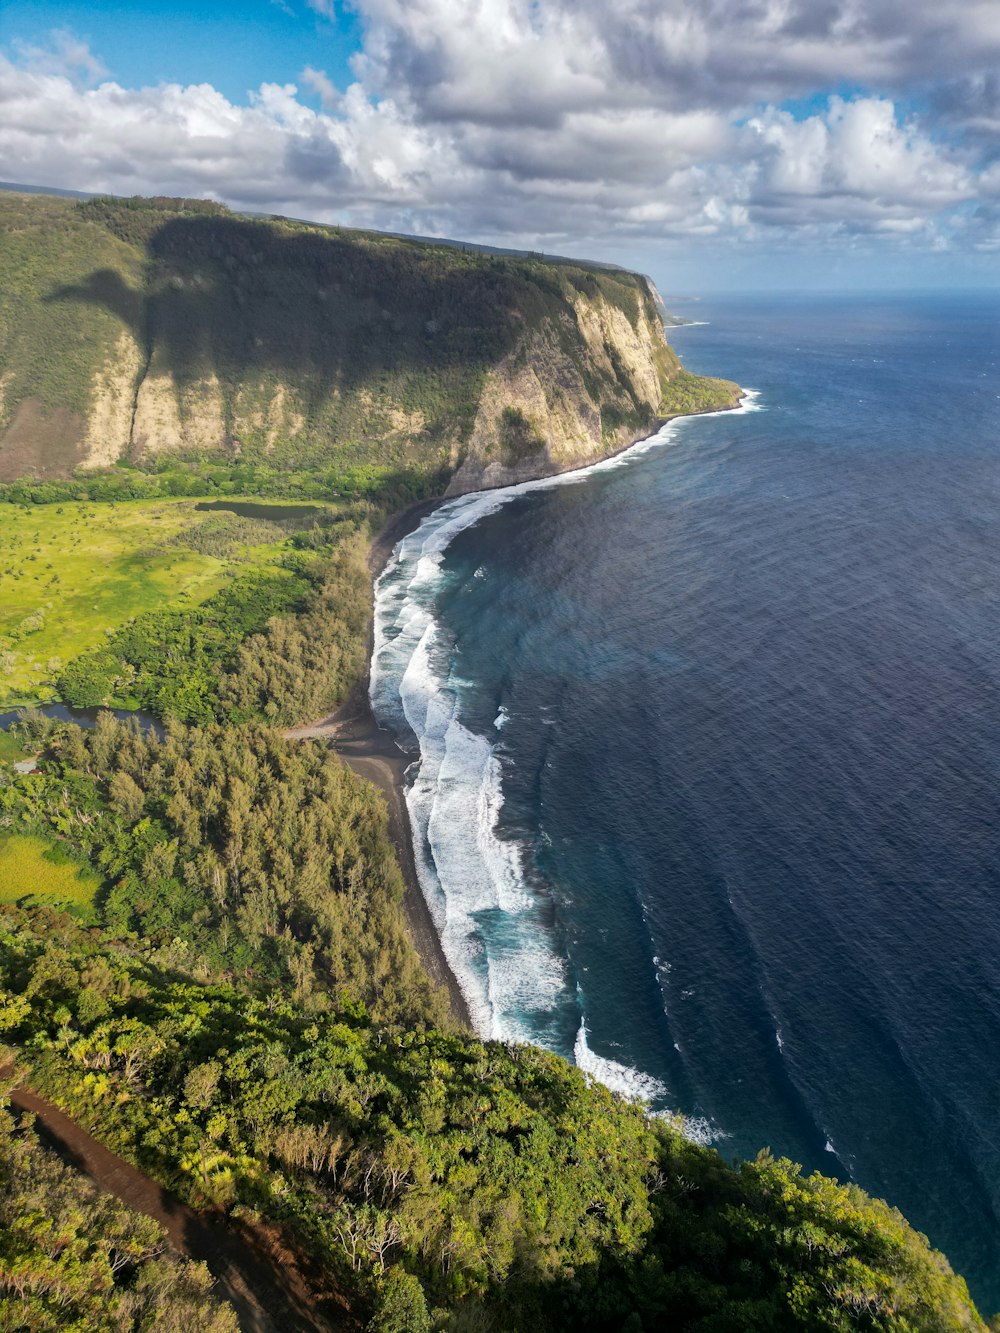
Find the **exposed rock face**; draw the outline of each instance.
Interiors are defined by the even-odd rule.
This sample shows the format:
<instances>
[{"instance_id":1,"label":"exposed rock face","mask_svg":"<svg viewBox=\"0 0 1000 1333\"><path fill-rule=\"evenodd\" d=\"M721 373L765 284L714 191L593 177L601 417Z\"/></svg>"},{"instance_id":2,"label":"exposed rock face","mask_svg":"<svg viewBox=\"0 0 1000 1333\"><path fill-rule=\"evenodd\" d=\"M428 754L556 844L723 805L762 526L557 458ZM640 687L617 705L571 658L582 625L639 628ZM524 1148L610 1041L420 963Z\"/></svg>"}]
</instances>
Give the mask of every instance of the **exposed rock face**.
<instances>
[{"instance_id":1,"label":"exposed rock face","mask_svg":"<svg viewBox=\"0 0 1000 1333\"><path fill-rule=\"evenodd\" d=\"M110 361L95 375L91 393L91 407L84 443L84 467L95 468L111 466L130 452L133 412L141 365L141 352L133 337L128 332L122 332Z\"/></svg>"},{"instance_id":2,"label":"exposed rock face","mask_svg":"<svg viewBox=\"0 0 1000 1333\"><path fill-rule=\"evenodd\" d=\"M450 477L450 493L495 486L590 463L653 429L660 414L722 404L727 388L685 375L665 339L658 297L648 280L631 273L527 256L473 255L366 233L347 233L279 220L252 222L193 201L65 201L15 197L0 200L0 241L18 248L9 270L23 277L24 289L0 294L0 479L67 477L78 467L100 468L172 454L258 460L280 469L394 468L436 488Z\"/></svg>"},{"instance_id":3,"label":"exposed rock face","mask_svg":"<svg viewBox=\"0 0 1000 1333\"><path fill-rule=\"evenodd\" d=\"M219 380L214 374L182 386L169 374L153 371L144 377L139 385L129 451L134 458L169 452L210 452L219 450L228 442Z\"/></svg>"},{"instance_id":4,"label":"exposed rock face","mask_svg":"<svg viewBox=\"0 0 1000 1333\"><path fill-rule=\"evenodd\" d=\"M679 367L676 358L665 342L662 327L654 310L642 304L634 327L625 312L600 295L593 299L579 295L572 301L576 324L572 332L579 341L583 358L568 355L556 329L548 328L534 335L529 345L510 355L487 376L467 450L447 490L450 495L506 485L575 468L599 460L649 431L655 422L663 393L662 378ZM509 437L511 412L520 413L538 447L511 451ZM585 380L599 377L607 391L603 404L620 410L623 420L609 422Z\"/></svg>"}]
</instances>

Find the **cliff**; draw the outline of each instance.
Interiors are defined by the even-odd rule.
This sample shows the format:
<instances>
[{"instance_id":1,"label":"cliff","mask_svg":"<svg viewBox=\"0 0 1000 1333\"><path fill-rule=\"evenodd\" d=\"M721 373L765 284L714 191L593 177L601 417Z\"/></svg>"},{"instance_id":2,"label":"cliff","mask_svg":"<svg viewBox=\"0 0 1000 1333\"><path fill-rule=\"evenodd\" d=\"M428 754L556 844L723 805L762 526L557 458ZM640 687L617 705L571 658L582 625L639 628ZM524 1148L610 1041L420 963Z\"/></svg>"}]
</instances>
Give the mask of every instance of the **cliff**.
<instances>
[{"instance_id":1,"label":"cliff","mask_svg":"<svg viewBox=\"0 0 1000 1333\"><path fill-rule=\"evenodd\" d=\"M255 458L279 470L375 465L424 474L457 493L591 462L647 432L666 414L728 405L735 401L736 386L687 375L667 343L657 297L648 279L619 270L525 256L476 253L427 243L274 219L241 219L215 203L177 200L71 200L35 195L0 195L0 479L65 477L78 468L156 465L161 456Z\"/></svg>"}]
</instances>

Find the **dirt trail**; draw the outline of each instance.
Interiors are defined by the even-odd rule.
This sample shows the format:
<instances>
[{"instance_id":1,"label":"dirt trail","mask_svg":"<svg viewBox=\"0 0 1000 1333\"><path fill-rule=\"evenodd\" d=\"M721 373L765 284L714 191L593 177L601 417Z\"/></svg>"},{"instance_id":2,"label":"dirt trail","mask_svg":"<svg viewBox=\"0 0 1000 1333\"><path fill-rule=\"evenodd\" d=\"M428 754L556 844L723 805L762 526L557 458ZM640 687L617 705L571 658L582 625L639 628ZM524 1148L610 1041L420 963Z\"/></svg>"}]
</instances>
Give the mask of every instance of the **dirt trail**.
<instances>
[{"instance_id":1,"label":"dirt trail","mask_svg":"<svg viewBox=\"0 0 1000 1333\"><path fill-rule=\"evenodd\" d=\"M237 1314L243 1333L330 1333L359 1327L332 1292L316 1290L303 1272L304 1262L285 1245L276 1229L249 1226L218 1214L196 1212L155 1181L104 1147L61 1110L23 1086L8 1094L13 1108L36 1116L39 1135L69 1164L89 1177L97 1186L117 1196L131 1208L154 1219L164 1228L172 1245L180 1254L206 1263L217 1282L218 1293L230 1302Z\"/></svg>"}]
</instances>

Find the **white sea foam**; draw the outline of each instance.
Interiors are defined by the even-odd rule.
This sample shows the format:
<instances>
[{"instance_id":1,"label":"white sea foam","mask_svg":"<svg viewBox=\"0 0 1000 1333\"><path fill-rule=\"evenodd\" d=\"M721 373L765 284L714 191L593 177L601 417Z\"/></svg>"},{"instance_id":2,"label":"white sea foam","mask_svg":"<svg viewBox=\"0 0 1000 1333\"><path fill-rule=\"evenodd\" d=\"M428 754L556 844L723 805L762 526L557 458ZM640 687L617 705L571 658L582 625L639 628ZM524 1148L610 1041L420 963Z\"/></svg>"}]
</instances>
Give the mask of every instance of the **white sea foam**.
<instances>
[{"instance_id":1,"label":"white sea foam","mask_svg":"<svg viewBox=\"0 0 1000 1333\"><path fill-rule=\"evenodd\" d=\"M684 1116L681 1119L681 1127L683 1135L692 1142L706 1147L718 1142L728 1139L731 1135L717 1126L710 1120L704 1117Z\"/></svg>"},{"instance_id":2,"label":"white sea foam","mask_svg":"<svg viewBox=\"0 0 1000 1333\"><path fill-rule=\"evenodd\" d=\"M574 1059L579 1068L601 1083L630 1101L651 1101L661 1100L667 1096L666 1086L653 1076L613 1060L595 1054L589 1046L585 1022L581 1021L574 1047Z\"/></svg>"},{"instance_id":3,"label":"white sea foam","mask_svg":"<svg viewBox=\"0 0 1000 1333\"><path fill-rule=\"evenodd\" d=\"M435 617L436 600L447 576L442 567L445 549L458 534L519 495L583 481L590 475L628 465L635 458L672 442L688 418L678 418L621 454L573 472L449 500L399 543L376 584L374 641L369 691L376 717L403 738L412 736L420 752L406 794L413 830L418 877L450 965L462 989L477 1031L487 1036L513 1041L537 1038L539 1019L570 999L565 961L552 937L539 901L525 877L522 847L497 831L503 807L503 764L488 739L469 730L458 717L458 682L452 668L453 644ZM665 1091L654 1078L591 1054L581 1027L576 1054L594 1076L629 1095L652 1099ZM737 413L757 410L756 392L748 390ZM494 726L502 728L509 716L501 707Z\"/></svg>"}]
</instances>

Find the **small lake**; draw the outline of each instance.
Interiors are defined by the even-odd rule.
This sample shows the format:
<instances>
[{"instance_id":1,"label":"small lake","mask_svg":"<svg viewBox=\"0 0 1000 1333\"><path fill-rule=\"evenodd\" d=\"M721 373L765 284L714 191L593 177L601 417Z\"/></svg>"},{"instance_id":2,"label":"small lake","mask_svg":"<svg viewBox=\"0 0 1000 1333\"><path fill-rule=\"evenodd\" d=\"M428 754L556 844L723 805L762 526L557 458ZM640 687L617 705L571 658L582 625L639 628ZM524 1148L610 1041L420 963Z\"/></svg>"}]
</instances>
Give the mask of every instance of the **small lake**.
<instances>
[{"instance_id":1,"label":"small lake","mask_svg":"<svg viewBox=\"0 0 1000 1333\"><path fill-rule=\"evenodd\" d=\"M119 721L135 720L142 732L153 730L161 739L164 734L163 726L153 715L141 710L131 710L96 708L73 708L61 703L49 703L33 706L25 705L0 712L0 730L6 730L20 721L25 712L36 712L56 722L70 722L87 729L95 727L99 713L110 712Z\"/></svg>"},{"instance_id":2,"label":"small lake","mask_svg":"<svg viewBox=\"0 0 1000 1333\"><path fill-rule=\"evenodd\" d=\"M276 522L299 521L313 518L325 512L321 507L310 505L283 505L238 501L219 500L199 503L194 507L198 511L221 511L230 512L239 516Z\"/></svg>"}]
</instances>

